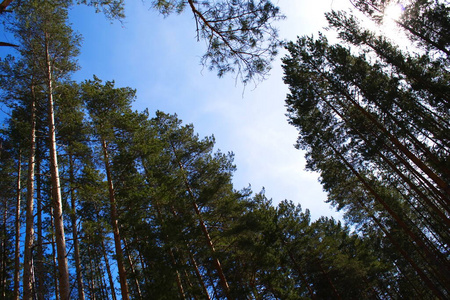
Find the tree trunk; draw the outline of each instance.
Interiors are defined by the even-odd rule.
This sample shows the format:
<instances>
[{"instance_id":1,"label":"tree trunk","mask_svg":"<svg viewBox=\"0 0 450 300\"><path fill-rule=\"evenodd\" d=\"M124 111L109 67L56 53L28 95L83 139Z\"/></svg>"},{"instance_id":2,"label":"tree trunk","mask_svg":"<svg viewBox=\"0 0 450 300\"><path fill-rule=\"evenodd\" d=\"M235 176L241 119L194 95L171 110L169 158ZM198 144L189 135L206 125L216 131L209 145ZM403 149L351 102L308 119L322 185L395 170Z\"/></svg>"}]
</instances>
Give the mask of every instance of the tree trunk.
<instances>
[{"instance_id":1,"label":"tree trunk","mask_svg":"<svg viewBox=\"0 0 450 300\"><path fill-rule=\"evenodd\" d=\"M217 272L223 289L225 293L227 299L231 300L230 293L230 288L227 281L220 262L216 254L216 251L212 240L199 208L195 200L195 196L187 179L183 165L178 158L176 154L175 147L171 141L171 146L177 163L183 175L183 179L188 193L191 199L194 210L196 214L202 231L205 237L208 247L211 251L213 263Z\"/></svg>"},{"instance_id":2,"label":"tree trunk","mask_svg":"<svg viewBox=\"0 0 450 300\"><path fill-rule=\"evenodd\" d=\"M169 255L171 258L172 264L175 270L176 275L176 279L179 295L180 293L180 299L186 299L186 296L182 282L180 273L178 270L177 265L173 251L171 247L168 249ZM155 206L157 213L157 217L162 227L164 223L163 217L160 206L158 202L158 200L155 200L154 206ZM148 184L151 184L151 181L149 179L149 173L142 157L141 159L145 174L145 177ZM165 242L169 241L169 236L165 233L163 236ZM173 215L176 215L174 211L172 210ZM142 259L141 262L142 264Z\"/></svg>"},{"instance_id":3,"label":"tree trunk","mask_svg":"<svg viewBox=\"0 0 450 300\"><path fill-rule=\"evenodd\" d=\"M15 248L14 271L14 292L13 296L15 300L19 300L19 296L20 266L20 233L21 225L20 221L21 197L21 152L20 150L18 159L17 178L17 182L16 186L17 192L16 208L15 221Z\"/></svg>"},{"instance_id":4,"label":"tree trunk","mask_svg":"<svg viewBox=\"0 0 450 300\"><path fill-rule=\"evenodd\" d=\"M0 245L1 252L0 284L1 295L3 299L6 298L7 282L7 263L8 259L7 246L7 239L6 239L8 235L7 230L8 208L8 202L6 196L3 201L4 206L2 222L2 231L0 235L1 237L1 247Z\"/></svg>"},{"instance_id":5,"label":"tree trunk","mask_svg":"<svg viewBox=\"0 0 450 300\"><path fill-rule=\"evenodd\" d=\"M127 254L128 262L130 266L131 271L134 277L134 281L136 289L138 295L138 299L142 299L142 293L140 287L139 280L138 280L134 265L128 245L127 241L125 238L123 239L124 243L125 249L127 249Z\"/></svg>"},{"instance_id":6,"label":"tree trunk","mask_svg":"<svg viewBox=\"0 0 450 300\"><path fill-rule=\"evenodd\" d=\"M60 299L59 288L58 281L59 283L58 277L57 262L56 257L55 240L54 234L51 234L52 255L53 266L54 268L53 272L54 282L55 296L55 300L59 300ZM54 225L53 208L50 208L51 212L50 216L51 222L51 226L53 229Z\"/></svg>"},{"instance_id":7,"label":"tree trunk","mask_svg":"<svg viewBox=\"0 0 450 300\"><path fill-rule=\"evenodd\" d=\"M304 274L302 269L289 249L287 249L287 244L282 236L281 239L283 245L288 253L288 255L292 262L295 268L295 269L301 278L301 279L305 285L311 297L311 299L315 300L317 298L316 297L313 290L312 290L311 286L308 282Z\"/></svg>"},{"instance_id":8,"label":"tree trunk","mask_svg":"<svg viewBox=\"0 0 450 300\"><path fill-rule=\"evenodd\" d=\"M92 253L92 242L90 237L88 237L89 242L88 249L88 257L91 258L87 261L89 261L89 275L88 279L89 283L88 282L89 290L89 299L92 300L96 300L95 289L94 273L94 269L92 265L93 258Z\"/></svg>"},{"instance_id":9,"label":"tree trunk","mask_svg":"<svg viewBox=\"0 0 450 300\"><path fill-rule=\"evenodd\" d=\"M353 98L346 90L341 90L346 98L369 120L384 134L385 134L394 145L419 168L426 174L427 174L430 179L434 181L436 185L440 187L446 194L450 194L449 185L432 170L419 158L414 154L401 142L382 124ZM332 83L332 80L329 81Z\"/></svg>"},{"instance_id":10,"label":"tree trunk","mask_svg":"<svg viewBox=\"0 0 450 300\"><path fill-rule=\"evenodd\" d=\"M70 288L68 264L66 254L66 248L64 228L62 202L57 156L56 137L56 133L54 117L53 81L52 68L49 50L49 36L47 32L45 34L46 68L47 75L48 101L48 115L49 139L50 149L49 149L52 192L53 209L56 240L60 291L61 300L70 300Z\"/></svg>"},{"instance_id":11,"label":"tree trunk","mask_svg":"<svg viewBox=\"0 0 450 300\"><path fill-rule=\"evenodd\" d=\"M337 290L333 282L329 276L328 272L323 268L322 264L321 264L319 259L316 259L317 262L322 273L326 278L332 290L335 297L335 299L342 299Z\"/></svg>"},{"instance_id":12,"label":"tree trunk","mask_svg":"<svg viewBox=\"0 0 450 300\"><path fill-rule=\"evenodd\" d=\"M78 300L84 300L85 298L82 275L80 257L80 253L78 237L78 233L76 211L76 201L74 183L75 178L74 177L73 157L71 153L69 153L69 173L70 181L71 189L70 187L71 207L71 215L72 227L73 241L74 255L76 271L76 277L78 292Z\"/></svg>"},{"instance_id":13,"label":"tree trunk","mask_svg":"<svg viewBox=\"0 0 450 300\"><path fill-rule=\"evenodd\" d=\"M106 249L103 238L102 240L102 244L103 256L105 261L105 265L107 273L110 286L111 294L113 300L116 300L117 298L115 291L114 282L111 272L111 270L108 257L107 254Z\"/></svg>"},{"instance_id":14,"label":"tree trunk","mask_svg":"<svg viewBox=\"0 0 450 300\"><path fill-rule=\"evenodd\" d=\"M24 249L23 284L23 300L32 300L32 250L34 239L34 188L35 166L36 138L36 106L34 94L34 85L31 88L32 95L31 106L31 121L30 144L30 149L28 165L26 205L26 221L25 242Z\"/></svg>"},{"instance_id":15,"label":"tree trunk","mask_svg":"<svg viewBox=\"0 0 450 300\"><path fill-rule=\"evenodd\" d=\"M424 252L426 257L433 257L430 251L426 246L421 239L417 237L403 221L366 181L358 171L353 168L353 167L347 160L331 143L327 143L328 145L346 166L359 180L365 187L375 198L391 216L397 223L414 242L414 244L420 248ZM445 299L441 291L436 286L435 282L428 277L415 263L403 249L399 246L396 248L401 252L403 256L411 265L416 271L420 277L424 280L427 285L439 299ZM390 234L386 231L382 229L384 228L377 222L379 226L385 233L389 238ZM446 272L446 265L444 262L443 268L441 271L444 275ZM390 240L394 245L398 245L394 238L390 238ZM436 276L439 277L439 272L437 272ZM430 266L434 264L435 263L431 263Z\"/></svg>"},{"instance_id":16,"label":"tree trunk","mask_svg":"<svg viewBox=\"0 0 450 300\"><path fill-rule=\"evenodd\" d=\"M123 261L123 253L121 245L121 241L119 229L117 209L116 202L114 186L113 184L108 151L106 141L102 138L102 146L104 158L105 167L107 178L109 191L110 205L110 214L113 230L115 246L116 257L118 268L120 285L121 287L121 292L123 300L129 300L129 292L128 287L125 267Z\"/></svg>"},{"instance_id":17,"label":"tree trunk","mask_svg":"<svg viewBox=\"0 0 450 300\"><path fill-rule=\"evenodd\" d=\"M198 267L198 265L195 259L195 258L190 250L191 249L188 249L191 262L194 267L195 272L198 280L201 286L205 297L206 297L205 299L209 300L211 299L209 295L208 291L202 276Z\"/></svg>"},{"instance_id":18,"label":"tree trunk","mask_svg":"<svg viewBox=\"0 0 450 300\"><path fill-rule=\"evenodd\" d=\"M44 271L43 269L44 263L43 234L42 225L42 204L41 187L42 189L41 182L41 176L40 174L41 170L40 163L40 159L38 155L36 162L36 187L37 221L37 259L36 266L37 272L36 270L37 284L37 294L38 300L44 300L44 290L43 292L44 284ZM39 146L39 143L36 145ZM39 153L39 151L36 152Z\"/></svg>"},{"instance_id":19,"label":"tree trunk","mask_svg":"<svg viewBox=\"0 0 450 300\"><path fill-rule=\"evenodd\" d=\"M384 162L386 162L393 171L415 192L420 198L424 200L427 205L442 218L445 223L450 226L450 220L443 211L434 204L431 199L422 192L417 184L413 183L396 165L396 164L386 157L381 151L377 151L378 154ZM358 133L358 135L368 146L370 143L370 137L368 138L356 128L353 126L351 126L351 122L333 105L326 99L328 98L322 96L321 100L325 103L349 126ZM416 170L406 161L393 149L387 145L385 145L386 149L395 155L407 168L411 170L412 174ZM374 138L376 135L373 130L371 133ZM339 103L343 108L346 105ZM315 90L316 93L319 94L319 92ZM415 206L411 204L412 208ZM447 212L449 212L448 209L447 207ZM445 204L443 206L445 209ZM404 199L408 201L408 199ZM433 185L430 186L434 187Z\"/></svg>"}]
</instances>

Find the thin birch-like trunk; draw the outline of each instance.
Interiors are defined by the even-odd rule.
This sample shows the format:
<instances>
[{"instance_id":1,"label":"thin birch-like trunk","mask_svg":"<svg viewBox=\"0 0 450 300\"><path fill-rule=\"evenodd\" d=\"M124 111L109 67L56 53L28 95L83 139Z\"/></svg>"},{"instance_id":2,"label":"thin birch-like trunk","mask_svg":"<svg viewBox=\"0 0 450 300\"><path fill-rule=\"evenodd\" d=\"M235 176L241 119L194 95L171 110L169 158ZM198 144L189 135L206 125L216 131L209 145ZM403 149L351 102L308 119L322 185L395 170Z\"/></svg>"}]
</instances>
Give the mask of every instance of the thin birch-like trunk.
<instances>
[{"instance_id":1,"label":"thin birch-like trunk","mask_svg":"<svg viewBox=\"0 0 450 300\"><path fill-rule=\"evenodd\" d=\"M424 251L426 255L433 255L430 253L428 253L429 249L424 245L423 241L418 238L403 221L379 195L368 183L363 177L350 163L331 143L326 143L346 166L359 180L371 194L372 194L379 204L381 204L388 213L395 219L397 223L408 235L414 242L417 247L419 247L420 251ZM438 299L446 299L442 292L437 286L435 281L429 277L432 274L427 274L417 267L416 263L409 256L409 254L404 251L401 246L396 246L406 260L410 263L417 273L432 291ZM398 245L397 241L393 238L389 238L394 245ZM445 274L446 270L445 271L446 266L442 265L442 270L438 270ZM384 233L389 237L391 235L387 232ZM438 279L439 272L435 274ZM383 231L383 227L377 223Z\"/></svg>"},{"instance_id":2,"label":"thin birch-like trunk","mask_svg":"<svg viewBox=\"0 0 450 300\"><path fill-rule=\"evenodd\" d=\"M128 249L127 256L131 271L134 277L134 281L136 288L137 294L138 292L138 298L141 299L142 299L142 294L136 272L134 265L134 263L131 257L131 256L126 239L125 238L123 239L124 243L125 249Z\"/></svg>"},{"instance_id":3,"label":"thin birch-like trunk","mask_svg":"<svg viewBox=\"0 0 450 300\"><path fill-rule=\"evenodd\" d=\"M55 238L53 233L51 236L52 254L52 258L54 270L53 271L54 279L55 299L55 300L59 300L60 299L59 294L58 274L57 265L56 253ZM52 229L54 227L53 208L51 208L51 213L50 217L51 221L51 225Z\"/></svg>"},{"instance_id":4,"label":"thin birch-like trunk","mask_svg":"<svg viewBox=\"0 0 450 300\"><path fill-rule=\"evenodd\" d=\"M32 298L32 248L34 240L34 188L35 166L36 140L36 106L34 94L34 85L31 88L32 95L31 108L31 121L30 144L30 149L28 165L26 205L26 227L25 236L24 253L23 276L23 300L31 300Z\"/></svg>"},{"instance_id":5,"label":"thin birch-like trunk","mask_svg":"<svg viewBox=\"0 0 450 300\"><path fill-rule=\"evenodd\" d=\"M6 298L7 276L7 270L6 272L7 266L7 243L6 239L7 235L7 223L8 213L7 200L5 197L4 202L4 208L3 212L2 229L1 247L2 251L1 256L1 262L0 278L1 285L0 283L1 296L4 298L2 299Z\"/></svg>"},{"instance_id":6,"label":"thin birch-like trunk","mask_svg":"<svg viewBox=\"0 0 450 300\"><path fill-rule=\"evenodd\" d=\"M57 156L56 139L56 133L54 116L53 81L53 73L49 49L49 34L45 31L45 45L46 65L48 97L48 113L49 141L50 147L49 151L50 161L50 168L52 188L52 197L55 229L59 278L59 283L60 295L62 300L70 300L70 294L69 273L66 252L66 246L64 228L62 206L62 200L60 182Z\"/></svg>"},{"instance_id":7,"label":"thin birch-like trunk","mask_svg":"<svg viewBox=\"0 0 450 300\"><path fill-rule=\"evenodd\" d=\"M212 256L211 258L220 280L221 285L225 293L226 298L230 300L230 288L222 268L220 261L217 257L215 248L207 227L204 221L200 210L195 200L195 196L189 183L186 176L186 172L183 165L177 156L175 147L172 141L169 141L176 161L181 171L183 176L183 180L187 191L191 199L191 202L200 225L200 229L205 237L207 245L211 252Z\"/></svg>"},{"instance_id":8,"label":"thin birch-like trunk","mask_svg":"<svg viewBox=\"0 0 450 300\"><path fill-rule=\"evenodd\" d=\"M20 266L20 233L21 225L20 221L21 199L21 152L20 150L18 159L17 176L17 181L16 185L17 193L16 201L15 226L15 248L14 271L14 289L13 296L15 300L19 300L19 296Z\"/></svg>"},{"instance_id":9,"label":"thin birch-like trunk","mask_svg":"<svg viewBox=\"0 0 450 300\"><path fill-rule=\"evenodd\" d=\"M111 169L109 159L109 155L106 142L103 138L102 141L102 146L104 158L105 168L107 177L109 193L110 203L110 214L113 231L117 264L119 275L119 280L121 288L122 300L129 300L129 292L127 280L125 267L123 261L123 253L121 243L121 239L119 229L117 207L114 187L112 179Z\"/></svg>"},{"instance_id":10,"label":"thin birch-like trunk","mask_svg":"<svg viewBox=\"0 0 450 300\"><path fill-rule=\"evenodd\" d=\"M105 261L105 265L107 273L110 286L111 294L113 300L116 300L117 298L114 285L114 281L112 275L108 257L106 251L106 249L103 238L102 240L102 244L103 256Z\"/></svg>"},{"instance_id":11,"label":"thin birch-like trunk","mask_svg":"<svg viewBox=\"0 0 450 300\"><path fill-rule=\"evenodd\" d=\"M82 275L81 269L80 252L78 237L78 233L76 213L76 203L75 190L73 186L75 181L73 161L73 157L71 153L69 153L69 173L71 188L70 187L71 207L71 215L72 229L73 241L74 255L76 271L76 277L78 292L78 300L84 300L85 296Z\"/></svg>"},{"instance_id":12,"label":"thin birch-like trunk","mask_svg":"<svg viewBox=\"0 0 450 300\"><path fill-rule=\"evenodd\" d=\"M225 275L222 268L220 261L217 257L215 248L206 225L203 219L203 217L197 204L195 200L195 196L187 179L185 172L184 166L178 158L176 154L175 147L171 141L171 146L177 163L183 175L183 179L188 193L191 199L194 210L198 219L200 225L200 229L201 229L205 237L208 247L211 251L213 263L218 274L220 281L222 287L225 293L227 299L231 300L230 293L230 288Z\"/></svg>"},{"instance_id":13,"label":"thin birch-like trunk","mask_svg":"<svg viewBox=\"0 0 450 300\"><path fill-rule=\"evenodd\" d=\"M39 156L36 161L36 189L37 223L37 260L36 264L37 290L37 294L38 300L44 300L44 290L43 292L44 284L44 269L43 271L44 263L43 235L42 224L42 203L41 188L42 190L41 182L41 178L40 171L41 173L40 160ZM39 144L38 142L37 146L38 148Z\"/></svg>"}]
</instances>

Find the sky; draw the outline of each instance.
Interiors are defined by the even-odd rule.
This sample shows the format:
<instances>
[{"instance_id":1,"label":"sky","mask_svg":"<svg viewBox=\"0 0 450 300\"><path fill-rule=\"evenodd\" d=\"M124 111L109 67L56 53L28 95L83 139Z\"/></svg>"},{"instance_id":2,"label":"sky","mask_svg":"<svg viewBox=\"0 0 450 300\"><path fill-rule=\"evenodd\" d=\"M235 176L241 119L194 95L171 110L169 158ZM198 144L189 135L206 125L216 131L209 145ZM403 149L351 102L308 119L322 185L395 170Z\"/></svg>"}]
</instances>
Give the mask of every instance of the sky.
<instances>
[{"instance_id":1,"label":"sky","mask_svg":"<svg viewBox=\"0 0 450 300\"><path fill-rule=\"evenodd\" d=\"M74 80L81 81L92 78L94 74L102 80L114 80L117 87L128 86L137 90L137 98L133 108L140 111L148 108L151 117L157 109L169 113L176 113L184 123L192 123L200 137L214 135L216 140L216 148L224 152L232 151L235 155L235 164L237 168L233 181L235 188L240 189L251 185L253 192L259 192L264 186L266 196L273 199L274 204L286 199L301 205L303 209L310 209L312 218L316 219L322 215L340 218L341 214L325 203L326 197L318 180L318 174L305 171L304 153L294 147L298 135L295 128L288 124L284 103L288 90L282 79L283 75L280 59L287 53L283 50L273 63L269 78L255 86L251 84L245 87L230 74L220 78L200 64L200 59L206 48L205 43L196 39L195 22L191 11L187 10L181 14L164 17L150 8L149 1L128 0L126 4L126 19L122 22L112 22L100 14L95 14L93 7L77 6L71 10L70 17L73 27L83 38L79 63L81 68L74 76ZM276 3L287 18L277 23L281 39L295 40L297 36L317 34L326 24L323 12L346 7L350 4L349 0L324 0L311 2L306 0L282 0Z\"/></svg>"}]
</instances>

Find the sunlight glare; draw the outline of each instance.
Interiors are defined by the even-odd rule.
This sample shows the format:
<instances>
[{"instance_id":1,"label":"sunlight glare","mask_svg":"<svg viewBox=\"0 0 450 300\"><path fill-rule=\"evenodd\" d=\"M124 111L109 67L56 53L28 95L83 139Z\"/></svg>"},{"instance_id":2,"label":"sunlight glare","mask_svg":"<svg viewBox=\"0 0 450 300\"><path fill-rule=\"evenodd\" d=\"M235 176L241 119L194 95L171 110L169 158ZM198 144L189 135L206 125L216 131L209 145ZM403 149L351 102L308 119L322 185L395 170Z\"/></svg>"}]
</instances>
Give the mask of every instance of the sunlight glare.
<instances>
[{"instance_id":1,"label":"sunlight glare","mask_svg":"<svg viewBox=\"0 0 450 300\"><path fill-rule=\"evenodd\" d=\"M397 2L395 3L393 2L386 7L384 13L384 22L386 26L387 24L385 23L393 23L398 22L404 10L404 6L401 3Z\"/></svg>"}]
</instances>

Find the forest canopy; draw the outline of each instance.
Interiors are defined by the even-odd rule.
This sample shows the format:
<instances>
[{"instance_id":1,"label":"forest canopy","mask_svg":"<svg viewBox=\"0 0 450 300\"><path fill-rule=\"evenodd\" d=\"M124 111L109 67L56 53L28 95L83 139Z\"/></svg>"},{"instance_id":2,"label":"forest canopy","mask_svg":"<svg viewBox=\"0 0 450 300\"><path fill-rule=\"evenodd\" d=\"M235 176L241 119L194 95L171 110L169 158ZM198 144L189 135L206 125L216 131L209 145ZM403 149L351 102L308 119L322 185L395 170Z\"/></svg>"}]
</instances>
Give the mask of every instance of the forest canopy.
<instances>
[{"instance_id":1,"label":"forest canopy","mask_svg":"<svg viewBox=\"0 0 450 300\"><path fill-rule=\"evenodd\" d=\"M344 223L325 216L312 221L309 210L286 200L275 205L263 193L233 185L234 155L216 150L214 136L200 137L192 124L185 124L174 114L134 110L135 90L95 76L75 83L72 75L81 67L77 61L82 39L68 21L68 10L75 4L90 5L110 19L123 18L124 1L53 1L21 0L8 5L7 27L18 47L16 54L2 57L0 63L1 102L11 110L0 131L0 298L8 299L447 299L450 293L449 234L449 94L450 8L445 1L413 1L404 3L402 16L396 21L413 45L406 51L384 36L365 28L355 14L335 10L326 14L329 25L339 36L340 44L331 44L323 33L316 38L305 36L287 44L288 54L283 58L284 80L289 87L286 103L289 121L299 132L297 147L305 151L308 169L318 172L329 202L344 212ZM207 40L209 45L201 61L221 75L232 71L245 83L267 73L281 43L272 22L282 18L280 10L269 1L199 1L152 1L151 6L163 14L192 12L196 22L197 38ZM357 0L353 6L375 22L381 23L390 1Z\"/></svg>"}]
</instances>

